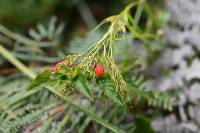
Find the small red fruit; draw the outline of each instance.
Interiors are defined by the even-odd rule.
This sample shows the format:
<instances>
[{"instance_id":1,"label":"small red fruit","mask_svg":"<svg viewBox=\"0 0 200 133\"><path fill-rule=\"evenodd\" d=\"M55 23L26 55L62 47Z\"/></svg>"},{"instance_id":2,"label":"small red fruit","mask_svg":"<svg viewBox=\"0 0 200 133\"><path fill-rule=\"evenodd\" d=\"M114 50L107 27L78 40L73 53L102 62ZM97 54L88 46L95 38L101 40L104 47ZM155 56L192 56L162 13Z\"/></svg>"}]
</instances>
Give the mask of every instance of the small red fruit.
<instances>
[{"instance_id":1,"label":"small red fruit","mask_svg":"<svg viewBox=\"0 0 200 133\"><path fill-rule=\"evenodd\" d=\"M96 64L95 67L95 72L97 77L102 77L104 74L104 67L100 65Z\"/></svg>"}]
</instances>

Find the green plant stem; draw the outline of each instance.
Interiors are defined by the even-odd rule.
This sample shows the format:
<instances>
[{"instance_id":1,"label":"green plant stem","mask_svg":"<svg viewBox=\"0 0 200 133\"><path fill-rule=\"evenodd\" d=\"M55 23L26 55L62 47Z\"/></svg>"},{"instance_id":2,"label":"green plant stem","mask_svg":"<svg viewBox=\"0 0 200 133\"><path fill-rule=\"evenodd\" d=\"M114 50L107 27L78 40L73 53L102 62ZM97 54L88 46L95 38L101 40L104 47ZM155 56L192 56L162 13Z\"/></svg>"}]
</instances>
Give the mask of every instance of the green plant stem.
<instances>
[{"instance_id":1,"label":"green plant stem","mask_svg":"<svg viewBox=\"0 0 200 133\"><path fill-rule=\"evenodd\" d=\"M33 72L24 65L17 59L6 49L0 44L0 54L3 56L10 62L19 69L25 74L32 79L34 79L36 76Z\"/></svg>"},{"instance_id":2,"label":"green plant stem","mask_svg":"<svg viewBox=\"0 0 200 133\"><path fill-rule=\"evenodd\" d=\"M138 24L142 14L143 8L141 5L138 5L135 15L134 19L135 17L135 22L134 27L135 29Z\"/></svg>"},{"instance_id":3,"label":"green plant stem","mask_svg":"<svg viewBox=\"0 0 200 133\"><path fill-rule=\"evenodd\" d=\"M103 119L102 119L99 117L98 117L91 112L88 111L83 108L77 104L74 103L69 100L68 98L64 97L59 93L55 91L52 87L48 86L46 86L45 89L46 89L53 94L58 96L64 101L68 103L78 110L84 113L96 122L107 128L116 133L121 133L125 132L115 126L109 123ZM33 79L37 76L36 75L22 63L16 58L6 49L0 44L0 54L4 57L11 63L15 66L30 78ZM34 91L33 95L35 93ZM32 92L31 90L30 93Z\"/></svg>"}]
</instances>

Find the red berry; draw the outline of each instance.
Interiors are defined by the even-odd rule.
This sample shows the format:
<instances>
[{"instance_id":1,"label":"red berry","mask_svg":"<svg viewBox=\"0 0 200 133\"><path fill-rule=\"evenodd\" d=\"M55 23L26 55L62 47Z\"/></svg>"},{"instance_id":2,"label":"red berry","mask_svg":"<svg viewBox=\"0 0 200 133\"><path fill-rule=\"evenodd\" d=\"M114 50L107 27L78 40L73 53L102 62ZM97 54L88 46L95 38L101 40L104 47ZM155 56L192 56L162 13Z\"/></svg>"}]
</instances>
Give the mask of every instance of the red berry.
<instances>
[{"instance_id":1,"label":"red berry","mask_svg":"<svg viewBox=\"0 0 200 133\"><path fill-rule=\"evenodd\" d=\"M95 72L97 77L102 77L104 74L104 67L100 65L96 64L95 67Z\"/></svg>"}]
</instances>

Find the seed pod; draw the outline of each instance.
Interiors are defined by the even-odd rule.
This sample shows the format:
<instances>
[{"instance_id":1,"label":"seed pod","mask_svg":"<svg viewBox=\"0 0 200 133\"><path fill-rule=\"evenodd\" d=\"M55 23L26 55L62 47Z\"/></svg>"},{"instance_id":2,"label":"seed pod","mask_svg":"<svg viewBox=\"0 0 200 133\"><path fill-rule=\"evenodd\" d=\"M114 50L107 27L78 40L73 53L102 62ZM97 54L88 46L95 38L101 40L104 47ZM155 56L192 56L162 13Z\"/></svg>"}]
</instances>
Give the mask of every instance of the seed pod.
<instances>
[{"instance_id":1,"label":"seed pod","mask_svg":"<svg viewBox=\"0 0 200 133\"><path fill-rule=\"evenodd\" d=\"M56 73L65 63L66 62L63 61L59 62L52 67L51 69L52 73Z\"/></svg>"}]
</instances>

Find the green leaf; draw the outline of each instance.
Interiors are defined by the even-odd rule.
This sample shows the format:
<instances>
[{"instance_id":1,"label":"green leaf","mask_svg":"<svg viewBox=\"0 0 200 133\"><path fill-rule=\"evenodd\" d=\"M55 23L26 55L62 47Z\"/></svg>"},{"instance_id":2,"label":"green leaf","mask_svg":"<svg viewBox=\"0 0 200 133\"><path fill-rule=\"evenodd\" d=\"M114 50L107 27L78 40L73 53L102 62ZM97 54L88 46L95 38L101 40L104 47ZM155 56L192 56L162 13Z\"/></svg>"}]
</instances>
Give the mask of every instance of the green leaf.
<instances>
[{"instance_id":1,"label":"green leaf","mask_svg":"<svg viewBox=\"0 0 200 133\"><path fill-rule=\"evenodd\" d=\"M132 69L138 65L139 65L139 59L137 58L130 58L132 59L127 59L123 61L120 67L120 71L122 75L126 77L128 75L132 75L132 73L130 73Z\"/></svg>"},{"instance_id":2,"label":"green leaf","mask_svg":"<svg viewBox=\"0 0 200 133\"><path fill-rule=\"evenodd\" d=\"M155 132L151 126L151 120L146 117L145 117L141 115L136 115L135 118L136 126L136 130L135 128L134 133L155 133Z\"/></svg>"},{"instance_id":3,"label":"green leaf","mask_svg":"<svg viewBox=\"0 0 200 133\"><path fill-rule=\"evenodd\" d=\"M73 82L76 87L77 90L78 88L78 91L87 97L92 101L94 100L94 97L92 92L91 89L88 88L88 84L86 79L85 79L84 75L80 73L78 77L74 79L74 81Z\"/></svg>"},{"instance_id":4,"label":"green leaf","mask_svg":"<svg viewBox=\"0 0 200 133\"><path fill-rule=\"evenodd\" d=\"M107 96L116 103L120 105L122 105L122 104L119 94L116 92L112 86L106 86L106 85L102 88L103 90L103 91L105 94Z\"/></svg>"},{"instance_id":5,"label":"green leaf","mask_svg":"<svg viewBox=\"0 0 200 133\"><path fill-rule=\"evenodd\" d=\"M105 77L98 80L97 83L102 91L103 91L104 94L114 102L119 105L123 105L124 102L125 104L128 100L128 98L123 98L113 86L112 81L111 81L109 76L105 76Z\"/></svg>"},{"instance_id":6,"label":"green leaf","mask_svg":"<svg viewBox=\"0 0 200 133\"><path fill-rule=\"evenodd\" d=\"M28 90L31 90L40 86L48 82L51 75L51 71L50 70L46 70L44 71L37 76L31 83L31 84L28 88Z\"/></svg>"}]
</instances>

